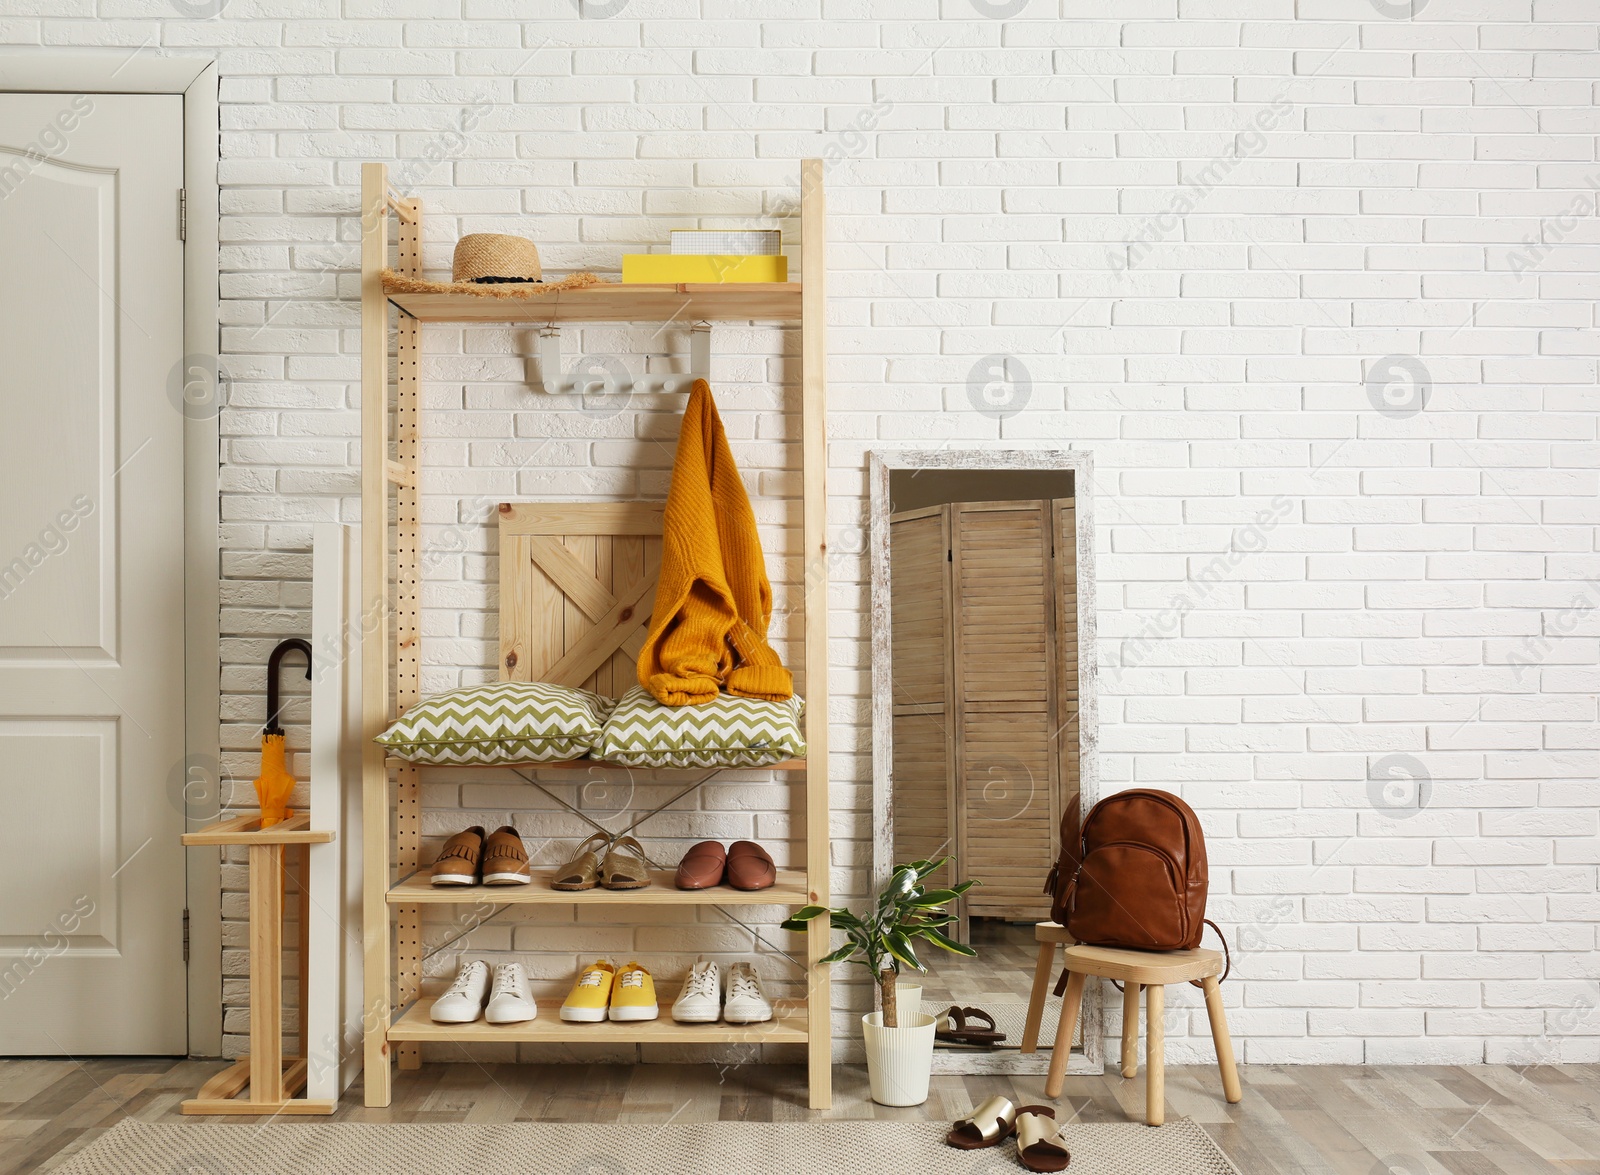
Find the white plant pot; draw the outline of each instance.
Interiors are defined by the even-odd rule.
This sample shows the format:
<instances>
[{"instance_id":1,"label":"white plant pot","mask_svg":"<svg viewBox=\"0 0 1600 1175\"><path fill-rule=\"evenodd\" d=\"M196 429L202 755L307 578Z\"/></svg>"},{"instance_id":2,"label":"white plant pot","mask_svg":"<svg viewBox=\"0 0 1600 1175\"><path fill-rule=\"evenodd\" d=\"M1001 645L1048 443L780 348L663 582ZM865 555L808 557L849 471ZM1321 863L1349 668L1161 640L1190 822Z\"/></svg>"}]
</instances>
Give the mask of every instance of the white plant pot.
<instances>
[{"instance_id":1,"label":"white plant pot","mask_svg":"<svg viewBox=\"0 0 1600 1175\"><path fill-rule=\"evenodd\" d=\"M896 983L897 1008L902 1014L908 1012L913 1013L927 1011L922 1005L922 995L923 989L921 985Z\"/></svg>"},{"instance_id":2,"label":"white plant pot","mask_svg":"<svg viewBox=\"0 0 1600 1175\"><path fill-rule=\"evenodd\" d=\"M911 1106L923 1104L928 1097L937 1018L922 1012L901 1011L898 1017L901 1026L893 1028L882 1027L880 1011L865 1014L862 1019L872 1099L879 1104L890 1106Z\"/></svg>"}]
</instances>

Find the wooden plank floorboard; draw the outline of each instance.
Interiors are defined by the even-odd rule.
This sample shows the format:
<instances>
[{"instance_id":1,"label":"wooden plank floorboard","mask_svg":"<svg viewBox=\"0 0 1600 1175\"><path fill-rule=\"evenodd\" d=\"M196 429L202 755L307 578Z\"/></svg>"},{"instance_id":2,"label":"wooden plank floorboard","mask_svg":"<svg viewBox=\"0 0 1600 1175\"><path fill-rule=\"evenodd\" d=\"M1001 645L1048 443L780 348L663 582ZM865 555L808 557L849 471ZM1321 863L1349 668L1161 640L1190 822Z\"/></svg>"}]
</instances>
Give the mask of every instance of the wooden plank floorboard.
<instances>
[{"instance_id":1,"label":"wooden plank floorboard","mask_svg":"<svg viewBox=\"0 0 1600 1175\"><path fill-rule=\"evenodd\" d=\"M1185 1113L1203 1123L1244 1175L1372 1175L1386 1159L1424 1164L1417 1169L1461 1175L1600 1175L1600 1065L1524 1068L1509 1066L1241 1067L1245 1101L1229 1107L1222 1099L1216 1070L1209 1066L1175 1066L1168 1069L1169 1120ZM748 1064L593 1065L576 1060L568 1064L435 1063L395 1076L393 1104L382 1109L364 1107L357 1088L346 1094L335 1116L310 1122L621 1122L647 1127L671 1122L860 1120L948 1122L997 1091L1019 1105L1044 1102L1042 1075L938 1075L925 1106L897 1109L872 1103L864 1068L836 1066L834 1108L819 1115L807 1109L804 1067ZM80 1060L0 1060L0 1175L46 1170L124 1117L205 1129L249 1128L260 1119L183 1119L178 1105L226 1063L182 1059L129 1058ZM1068 1077L1057 1113L1070 1132L1071 1124L1143 1119L1144 1075L1125 1081L1113 1071L1103 1076Z\"/></svg>"}]
</instances>

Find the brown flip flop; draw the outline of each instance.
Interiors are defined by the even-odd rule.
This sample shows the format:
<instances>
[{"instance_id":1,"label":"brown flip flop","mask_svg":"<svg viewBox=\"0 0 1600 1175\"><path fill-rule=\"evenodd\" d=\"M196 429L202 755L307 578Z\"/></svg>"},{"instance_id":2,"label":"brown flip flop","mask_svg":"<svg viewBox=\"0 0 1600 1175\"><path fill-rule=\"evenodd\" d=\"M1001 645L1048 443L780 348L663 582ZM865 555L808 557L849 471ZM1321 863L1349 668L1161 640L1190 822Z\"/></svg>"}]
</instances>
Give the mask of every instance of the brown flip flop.
<instances>
[{"instance_id":1,"label":"brown flip flop","mask_svg":"<svg viewBox=\"0 0 1600 1175\"><path fill-rule=\"evenodd\" d=\"M936 1031L935 1039L946 1042L973 1045L992 1046L1005 1040L1005 1033L997 1031L997 1026L993 1016L977 1007L960 1008L952 1005L940 1020L941 1027ZM966 1021L970 1018L987 1022L989 1029L969 1028ZM955 1028L947 1028L942 1025L954 1021Z\"/></svg>"},{"instance_id":2,"label":"brown flip flop","mask_svg":"<svg viewBox=\"0 0 1600 1175\"><path fill-rule=\"evenodd\" d=\"M1065 1170L1071 1161L1070 1153L1060 1135L1053 1107L1033 1105L1020 1108L1017 1114L1016 1125L1018 1159L1025 1168L1036 1172L1059 1172Z\"/></svg>"},{"instance_id":3,"label":"brown flip flop","mask_svg":"<svg viewBox=\"0 0 1600 1175\"><path fill-rule=\"evenodd\" d=\"M987 1099L971 1111L967 1117L955 1122L944 1140L948 1146L966 1150L984 1149L998 1145L1014 1132L1017 1113L1015 1106L1006 1098L996 1095Z\"/></svg>"}]
</instances>

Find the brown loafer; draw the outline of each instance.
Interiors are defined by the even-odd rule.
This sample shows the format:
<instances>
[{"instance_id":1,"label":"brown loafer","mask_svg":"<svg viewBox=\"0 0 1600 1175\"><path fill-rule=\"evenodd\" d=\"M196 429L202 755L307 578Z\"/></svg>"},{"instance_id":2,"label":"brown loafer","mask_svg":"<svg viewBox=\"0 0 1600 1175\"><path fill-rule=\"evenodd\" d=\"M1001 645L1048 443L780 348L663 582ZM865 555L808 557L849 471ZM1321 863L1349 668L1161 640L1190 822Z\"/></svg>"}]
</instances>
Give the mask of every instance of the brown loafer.
<instances>
[{"instance_id":1,"label":"brown loafer","mask_svg":"<svg viewBox=\"0 0 1600 1175\"><path fill-rule=\"evenodd\" d=\"M676 873L676 887L681 890L700 890L722 884L728 855L720 841L708 840L693 845L682 857Z\"/></svg>"},{"instance_id":2,"label":"brown loafer","mask_svg":"<svg viewBox=\"0 0 1600 1175\"><path fill-rule=\"evenodd\" d=\"M478 884L485 835L483 827L472 827L449 838L432 868L431 877L433 886Z\"/></svg>"},{"instance_id":3,"label":"brown loafer","mask_svg":"<svg viewBox=\"0 0 1600 1175\"><path fill-rule=\"evenodd\" d=\"M531 884L531 873L525 846L516 830L510 825L499 828L485 839L482 860L482 881L485 886L521 885Z\"/></svg>"},{"instance_id":4,"label":"brown loafer","mask_svg":"<svg viewBox=\"0 0 1600 1175\"><path fill-rule=\"evenodd\" d=\"M730 845L727 852L726 879L728 885L739 890L761 890L775 885L777 872L772 858L762 847L754 842L741 840Z\"/></svg>"}]
</instances>

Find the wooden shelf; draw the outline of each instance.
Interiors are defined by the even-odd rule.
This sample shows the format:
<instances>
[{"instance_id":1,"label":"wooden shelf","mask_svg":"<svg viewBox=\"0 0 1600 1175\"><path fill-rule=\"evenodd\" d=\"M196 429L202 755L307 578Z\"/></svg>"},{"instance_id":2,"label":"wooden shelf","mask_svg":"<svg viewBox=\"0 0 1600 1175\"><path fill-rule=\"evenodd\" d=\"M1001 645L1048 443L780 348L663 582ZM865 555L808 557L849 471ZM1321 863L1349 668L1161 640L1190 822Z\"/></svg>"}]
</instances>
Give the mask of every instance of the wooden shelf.
<instances>
[{"instance_id":1,"label":"wooden shelf","mask_svg":"<svg viewBox=\"0 0 1600 1175\"><path fill-rule=\"evenodd\" d=\"M548 887L556 869L533 869L533 880L528 886L433 886L425 870L409 876L387 891L389 904L443 905L489 903L500 905L587 905L604 906L651 905L760 905L803 906L811 902L803 871L779 869L776 885L760 891L742 891L724 885L701 890L678 890L674 884L674 871L651 871L652 886L635 890L609 890L599 887L586 891L559 891Z\"/></svg>"},{"instance_id":2,"label":"wooden shelf","mask_svg":"<svg viewBox=\"0 0 1600 1175\"><path fill-rule=\"evenodd\" d=\"M181 841L185 846L230 845L269 845L329 843L336 839L333 831L309 830L309 813L302 812L291 816L267 829L260 829L260 814L239 816L208 825L194 832L182 834Z\"/></svg>"},{"instance_id":3,"label":"wooden shelf","mask_svg":"<svg viewBox=\"0 0 1600 1175\"><path fill-rule=\"evenodd\" d=\"M760 771L805 772L808 761L803 758L782 760L777 763L759 767L642 767L602 760L588 758L555 762L503 764L416 764L422 770L455 770L459 769L540 771L557 770L591 770L660 773L703 773L707 771ZM391 765L406 762L391 756L387 760Z\"/></svg>"},{"instance_id":4,"label":"wooden shelf","mask_svg":"<svg viewBox=\"0 0 1600 1175\"><path fill-rule=\"evenodd\" d=\"M538 999L539 1015L535 1020L515 1025L491 1025L481 1020L466 1024L435 1024L429 1017L430 998L424 997L408 1008L388 1030L389 1041L451 1041L463 1043L505 1042L686 1044L709 1043L805 1043L808 1039L805 1001L774 1000L774 1019L759 1024L735 1025L719 1022L707 1024L678 1024L670 1018L670 1006L675 993L658 995L661 1016L654 1021L577 1023L563 1022L558 1015L562 1000Z\"/></svg>"},{"instance_id":5,"label":"wooden shelf","mask_svg":"<svg viewBox=\"0 0 1600 1175\"><path fill-rule=\"evenodd\" d=\"M685 328L700 320L799 320L801 316L801 283L797 282L771 283L606 284L519 299L440 293L391 293L387 299L406 313L422 322L493 322L528 323L617 321L682 322Z\"/></svg>"},{"instance_id":6,"label":"wooden shelf","mask_svg":"<svg viewBox=\"0 0 1600 1175\"><path fill-rule=\"evenodd\" d=\"M529 1026L433 1025L422 997L423 905L453 903L598 905L689 904L788 907L829 903L830 852L827 559L826 302L824 160L802 159L799 174L800 281L777 283L604 284L513 299L458 293L409 293L384 290L391 220L399 219L393 273L413 282L422 278L423 207L420 199L391 194L385 166L366 162L361 171L361 413L362 517L393 522L366 527L361 538L360 610L364 620L362 651L363 1047L365 1102L373 1108L391 1104L393 1063L406 1071L420 1066L420 1040L685 1042L784 1041L806 1044L810 1106L831 1106L831 975L820 961L833 947L826 924L813 924L804 938L806 1000L782 1003L776 1021L756 1026L645 1024L564 1025L554 1002ZM766 891L676 891L663 872L646 891L562 893L541 886L434 891L421 872L423 770L388 758L375 738L421 695L424 631L420 524L426 323L474 323L528 329L555 323L642 322L686 328L700 322L779 322L798 326L801 541L795 564L804 568L804 658L809 686L804 739L814 758L729 770L799 772L806 785L794 835L804 840L804 871L783 871L779 885ZM572 564L552 580L594 627L562 623L555 640L546 621L567 615L567 604L544 593L524 599L505 591L507 568L521 565L501 547L501 676L588 679L599 665L623 652L623 676L631 678L648 576L611 585ZM633 546L660 544L659 503L567 503L564 512L594 528L535 529L565 520L542 515L515 535L532 539L575 535L633 539L625 558L638 562ZM543 772L611 773L632 768L589 759L522 767ZM710 777L710 768L639 768L641 774L684 778L690 786ZM505 660L508 652L522 652L529 660ZM537 639L514 631L529 624ZM408 878L396 885L390 867Z\"/></svg>"}]
</instances>

